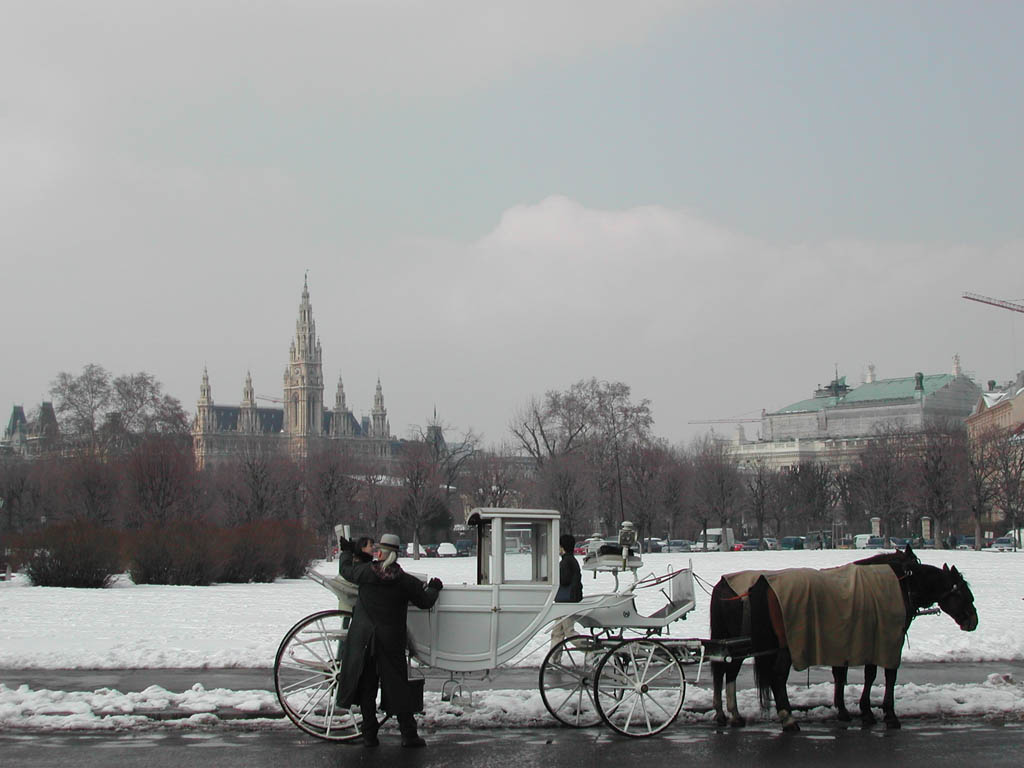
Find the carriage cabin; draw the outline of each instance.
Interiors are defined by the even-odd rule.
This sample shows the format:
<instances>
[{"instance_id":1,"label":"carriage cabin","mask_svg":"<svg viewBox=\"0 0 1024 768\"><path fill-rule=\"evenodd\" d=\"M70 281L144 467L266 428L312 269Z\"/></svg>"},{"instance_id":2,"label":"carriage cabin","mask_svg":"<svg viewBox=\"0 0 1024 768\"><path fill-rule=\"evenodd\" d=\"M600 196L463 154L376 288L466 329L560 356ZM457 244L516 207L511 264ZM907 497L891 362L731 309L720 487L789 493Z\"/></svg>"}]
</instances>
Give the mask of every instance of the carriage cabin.
<instances>
[{"instance_id":1,"label":"carriage cabin","mask_svg":"<svg viewBox=\"0 0 1024 768\"><path fill-rule=\"evenodd\" d=\"M416 656L426 664L451 670L474 670L491 668L506 661L552 619L551 610L558 583L560 513L555 510L477 508L472 511L467 524L474 529L477 546L476 583L446 584L433 609L426 611L410 607L408 617L409 630L416 642Z\"/></svg>"}]
</instances>

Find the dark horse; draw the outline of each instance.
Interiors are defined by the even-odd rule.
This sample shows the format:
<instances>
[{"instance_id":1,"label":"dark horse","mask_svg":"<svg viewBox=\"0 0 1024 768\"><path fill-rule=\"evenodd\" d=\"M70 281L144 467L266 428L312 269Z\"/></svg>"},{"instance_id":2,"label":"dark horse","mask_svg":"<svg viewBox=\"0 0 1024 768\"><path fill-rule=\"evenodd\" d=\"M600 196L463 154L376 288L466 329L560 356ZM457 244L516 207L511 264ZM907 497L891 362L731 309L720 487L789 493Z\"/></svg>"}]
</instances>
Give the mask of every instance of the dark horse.
<instances>
[{"instance_id":1,"label":"dark horse","mask_svg":"<svg viewBox=\"0 0 1024 768\"><path fill-rule=\"evenodd\" d=\"M773 694L784 730L799 730L791 712L786 687L792 660L786 643L778 601L764 579L759 579L748 595L737 596L723 577L713 590L711 604L711 640L736 641L726 655L729 660L713 662L715 723L739 726L745 723L736 706L735 679L744 656L755 656L755 669L762 705L767 706L769 693ZM917 611L936 603L966 631L975 629L978 621L970 589L956 568L939 568L920 564L914 554L908 550L904 552L888 553L860 562L864 564L889 564L899 580L906 618L904 634ZM883 702L888 727L900 727L892 704L897 669L886 669L886 695ZM842 696L846 678L846 667L833 667L836 684L835 700L840 719L849 718ZM866 723L873 722L868 699L874 668L865 667L866 688L861 698L861 711ZM730 718L726 718L722 705L722 687L725 678ZM750 643L743 644L746 635L750 637Z\"/></svg>"}]
</instances>

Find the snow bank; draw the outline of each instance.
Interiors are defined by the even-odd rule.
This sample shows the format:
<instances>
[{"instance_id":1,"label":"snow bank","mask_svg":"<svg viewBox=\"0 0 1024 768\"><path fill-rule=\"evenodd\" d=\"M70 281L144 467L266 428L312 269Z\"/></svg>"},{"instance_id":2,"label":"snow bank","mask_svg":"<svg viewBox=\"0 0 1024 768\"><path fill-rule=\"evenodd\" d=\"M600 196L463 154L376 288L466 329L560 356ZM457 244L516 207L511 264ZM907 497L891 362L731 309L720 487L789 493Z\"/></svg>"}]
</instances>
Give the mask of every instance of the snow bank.
<instances>
[{"instance_id":1,"label":"snow bank","mask_svg":"<svg viewBox=\"0 0 1024 768\"><path fill-rule=\"evenodd\" d=\"M273 584L217 585L210 587L137 586L122 576L111 589L95 590L30 587L22 576L0 584L0 668L98 668L271 667L280 638L300 618L315 611L336 607L332 594L309 580L283 580ZM918 618L913 624L903 653L904 662L1024 660L1024 553L956 552L925 551L919 554L926 563L956 565L971 583L981 622L975 633L964 633L947 615ZM711 585L724 573L750 568L827 567L847 563L863 553L844 551L693 553L695 573ZM402 560L406 569L440 578L448 584L472 581L476 562L469 558L436 559ZM698 589L698 606L687 619L671 625L669 634L678 637L708 637L708 596ZM686 565L692 555L645 554L642 573L660 573ZM546 631L529 644L514 664L538 667L548 646ZM651 613L666 602L657 588L637 593L640 612ZM612 576L600 573L596 579L584 571L584 590L588 594L613 590ZM337 565L322 562L317 569L330 573Z\"/></svg>"}]
</instances>

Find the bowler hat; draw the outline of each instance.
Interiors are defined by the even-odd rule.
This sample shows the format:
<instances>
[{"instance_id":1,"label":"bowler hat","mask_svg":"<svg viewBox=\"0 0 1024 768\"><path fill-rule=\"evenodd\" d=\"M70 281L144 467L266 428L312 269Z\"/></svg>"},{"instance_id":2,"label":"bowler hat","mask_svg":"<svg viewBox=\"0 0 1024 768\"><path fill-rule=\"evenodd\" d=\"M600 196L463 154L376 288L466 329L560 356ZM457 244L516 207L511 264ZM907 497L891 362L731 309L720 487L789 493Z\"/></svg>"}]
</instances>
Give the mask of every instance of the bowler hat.
<instances>
[{"instance_id":1,"label":"bowler hat","mask_svg":"<svg viewBox=\"0 0 1024 768\"><path fill-rule=\"evenodd\" d=\"M400 538L396 535L391 533L382 535L378 543L380 548L398 552L400 547Z\"/></svg>"}]
</instances>

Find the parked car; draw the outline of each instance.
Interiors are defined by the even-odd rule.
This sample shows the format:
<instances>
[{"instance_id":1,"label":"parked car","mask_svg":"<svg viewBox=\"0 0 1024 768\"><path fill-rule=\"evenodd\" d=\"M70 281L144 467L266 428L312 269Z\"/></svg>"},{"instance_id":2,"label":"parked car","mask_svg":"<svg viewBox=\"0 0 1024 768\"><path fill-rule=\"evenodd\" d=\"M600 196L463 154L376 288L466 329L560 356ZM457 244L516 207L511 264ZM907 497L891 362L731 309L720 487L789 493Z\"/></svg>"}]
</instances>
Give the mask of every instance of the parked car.
<instances>
[{"instance_id":1,"label":"parked car","mask_svg":"<svg viewBox=\"0 0 1024 768\"><path fill-rule=\"evenodd\" d=\"M414 544L410 540L407 544L405 555L410 557L414 555ZM427 557L427 551L422 543L419 548L419 557Z\"/></svg>"},{"instance_id":2,"label":"parked car","mask_svg":"<svg viewBox=\"0 0 1024 768\"><path fill-rule=\"evenodd\" d=\"M1012 537L999 537L994 540L988 548L992 551L1005 552L1014 551L1014 543Z\"/></svg>"},{"instance_id":3,"label":"parked car","mask_svg":"<svg viewBox=\"0 0 1024 768\"><path fill-rule=\"evenodd\" d=\"M437 545L437 557L454 557L458 556L458 551L454 543L444 542Z\"/></svg>"},{"instance_id":4,"label":"parked car","mask_svg":"<svg viewBox=\"0 0 1024 768\"><path fill-rule=\"evenodd\" d=\"M764 537L765 547L766 550L779 550L780 548L779 543L777 539L772 537Z\"/></svg>"},{"instance_id":5,"label":"parked car","mask_svg":"<svg viewBox=\"0 0 1024 768\"><path fill-rule=\"evenodd\" d=\"M872 536L865 545L863 549L880 549L884 548L885 540L880 536Z\"/></svg>"},{"instance_id":6,"label":"parked car","mask_svg":"<svg viewBox=\"0 0 1024 768\"><path fill-rule=\"evenodd\" d=\"M676 552L690 552L694 543L684 539L677 539L675 540L669 540L663 548L663 552L673 553Z\"/></svg>"},{"instance_id":7,"label":"parked car","mask_svg":"<svg viewBox=\"0 0 1024 768\"><path fill-rule=\"evenodd\" d=\"M901 537L889 537L889 546L893 548L904 549L910 541L910 539Z\"/></svg>"},{"instance_id":8,"label":"parked car","mask_svg":"<svg viewBox=\"0 0 1024 768\"><path fill-rule=\"evenodd\" d=\"M643 551L649 553L659 553L663 551L664 546L662 540L655 538L649 538L644 540L643 541Z\"/></svg>"},{"instance_id":9,"label":"parked car","mask_svg":"<svg viewBox=\"0 0 1024 768\"><path fill-rule=\"evenodd\" d=\"M464 539L462 540L457 540L454 545L457 551L457 556L472 556L475 551L475 544L474 540Z\"/></svg>"},{"instance_id":10,"label":"parked car","mask_svg":"<svg viewBox=\"0 0 1024 768\"><path fill-rule=\"evenodd\" d=\"M760 539L755 538L753 539L749 539L742 544L742 551L757 551L761 549L760 543Z\"/></svg>"},{"instance_id":11,"label":"parked car","mask_svg":"<svg viewBox=\"0 0 1024 768\"><path fill-rule=\"evenodd\" d=\"M800 550L804 549L804 542L803 537L797 536L788 536L782 538L779 543L782 550Z\"/></svg>"},{"instance_id":12,"label":"parked car","mask_svg":"<svg viewBox=\"0 0 1024 768\"><path fill-rule=\"evenodd\" d=\"M832 549L832 537L830 531L813 531L808 533L804 540L804 549Z\"/></svg>"}]
</instances>

